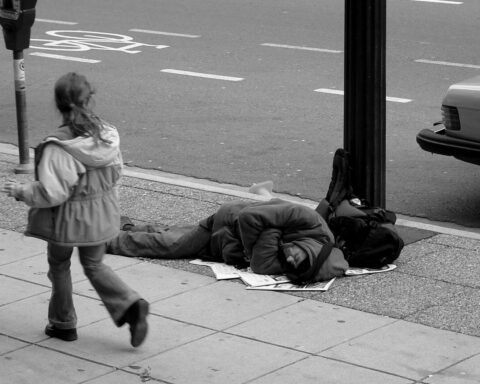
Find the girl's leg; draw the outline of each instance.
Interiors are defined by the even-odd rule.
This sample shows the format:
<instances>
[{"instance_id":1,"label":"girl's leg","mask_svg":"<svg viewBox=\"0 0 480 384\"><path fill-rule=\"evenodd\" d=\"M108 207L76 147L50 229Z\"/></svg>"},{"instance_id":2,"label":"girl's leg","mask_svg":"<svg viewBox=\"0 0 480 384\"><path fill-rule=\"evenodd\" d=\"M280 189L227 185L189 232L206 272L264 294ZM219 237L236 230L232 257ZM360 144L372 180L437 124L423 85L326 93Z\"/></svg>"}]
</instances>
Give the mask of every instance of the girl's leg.
<instances>
[{"instance_id":1,"label":"girl's leg","mask_svg":"<svg viewBox=\"0 0 480 384\"><path fill-rule=\"evenodd\" d=\"M131 344L134 348L142 344L146 337L148 329L148 325L146 319L149 309L149 304L139 296L139 294L126 285L109 266L105 265L102 261L105 251L105 245L99 246L79 247L80 260L86 275L97 292L110 314L116 325L120 326L126 323L130 324Z\"/></svg>"},{"instance_id":2,"label":"girl's leg","mask_svg":"<svg viewBox=\"0 0 480 384\"><path fill-rule=\"evenodd\" d=\"M83 267L85 274L100 297L111 316L117 326L122 326L125 322L124 317L130 307L141 298L139 294L132 289L118 277L118 275L108 266L102 262L105 251L105 245L99 245L100 246L79 247L79 253L80 261Z\"/></svg>"},{"instance_id":3,"label":"girl's leg","mask_svg":"<svg viewBox=\"0 0 480 384\"><path fill-rule=\"evenodd\" d=\"M68 330L76 327L77 319L72 297L72 285L70 269L70 259L74 248L60 246L49 243L47 248L48 252L48 260L49 266L48 277L52 284L52 289L51 298L49 304L48 317L50 325L54 326L57 330Z\"/></svg>"}]
</instances>

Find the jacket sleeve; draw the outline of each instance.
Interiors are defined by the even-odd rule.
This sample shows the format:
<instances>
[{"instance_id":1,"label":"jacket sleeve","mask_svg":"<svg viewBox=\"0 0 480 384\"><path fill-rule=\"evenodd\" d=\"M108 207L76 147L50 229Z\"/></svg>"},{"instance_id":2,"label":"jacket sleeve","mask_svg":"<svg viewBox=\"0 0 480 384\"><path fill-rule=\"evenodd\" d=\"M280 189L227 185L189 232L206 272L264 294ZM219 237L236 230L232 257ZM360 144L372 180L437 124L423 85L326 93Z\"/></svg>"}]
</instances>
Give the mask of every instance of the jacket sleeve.
<instances>
[{"instance_id":1,"label":"jacket sleeve","mask_svg":"<svg viewBox=\"0 0 480 384\"><path fill-rule=\"evenodd\" d=\"M230 229L225 226L213 233L211 237L210 243L213 255L218 260L223 260L227 264L242 267L247 265L244 255L242 243L238 237L234 235Z\"/></svg>"},{"instance_id":2,"label":"jacket sleeve","mask_svg":"<svg viewBox=\"0 0 480 384\"><path fill-rule=\"evenodd\" d=\"M274 228L264 229L259 236L257 241L253 247L250 263L250 267L254 273L263 274L281 274L284 272L284 268L281 263L278 255L282 233L279 229Z\"/></svg>"},{"instance_id":3,"label":"jacket sleeve","mask_svg":"<svg viewBox=\"0 0 480 384\"><path fill-rule=\"evenodd\" d=\"M238 220L240 233L247 257L251 258L253 248L262 232L268 228L275 228L280 230L282 234L296 232L300 234L306 230L314 229L321 225L321 218L314 210L297 204L284 201L277 199L273 199L264 204L247 207L240 212Z\"/></svg>"},{"instance_id":4,"label":"jacket sleeve","mask_svg":"<svg viewBox=\"0 0 480 384\"><path fill-rule=\"evenodd\" d=\"M60 205L68 199L70 195L72 187L76 185L79 179L79 175L86 172L85 166L79 161L65 151L59 145L53 144L46 145L39 163L37 167L38 177L38 181L36 181L22 185L19 193L18 198L23 201L29 206L37 208L46 208Z\"/></svg>"}]
</instances>

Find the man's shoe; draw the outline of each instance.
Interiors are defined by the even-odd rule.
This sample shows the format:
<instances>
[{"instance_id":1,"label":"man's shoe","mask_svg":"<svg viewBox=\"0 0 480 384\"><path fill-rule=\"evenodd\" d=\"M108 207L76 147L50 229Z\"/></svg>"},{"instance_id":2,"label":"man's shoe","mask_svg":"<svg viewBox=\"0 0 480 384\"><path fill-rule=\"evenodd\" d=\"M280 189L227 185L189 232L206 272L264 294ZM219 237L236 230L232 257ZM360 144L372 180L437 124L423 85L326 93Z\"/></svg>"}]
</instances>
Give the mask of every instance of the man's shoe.
<instances>
[{"instance_id":1,"label":"man's shoe","mask_svg":"<svg viewBox=\"0 0 480 384\"><path fill-rule=\"evenodd\" d=\"M331 181L325 199L329 202L331 211L335 210L342 200L346 199L353 193L351 184L350 175L349 153L343 149L340 148L336 150L333 161L333 165Z\"/></svg>"},{"instance_id":2,"label":"man's shoe","mask_svg":"<svg viewBox=\"0 0 480 384\"><path fill-rule=\"evenodd\" d=\"M51 337L60 339L64 341L73 341L78 339L76 328L66 329L60 329L51 324L48 324L45 329L45 334Z\"/></svg>"},{"instance_id":3,"label":"man's shoe","mask_svg":"<svg viewBox=\"0 0 480 384\"><path fill-rule=\"evenodd\" d=\"M149 306L148 302L143 299L139 299L139 300L130 306L125 317L126 322L130 325L131 343L132 347L137 347L141 345L144 341L146 337L148 329L148 324L146 318L149 312Z\"/></svg>"}]
</instances>

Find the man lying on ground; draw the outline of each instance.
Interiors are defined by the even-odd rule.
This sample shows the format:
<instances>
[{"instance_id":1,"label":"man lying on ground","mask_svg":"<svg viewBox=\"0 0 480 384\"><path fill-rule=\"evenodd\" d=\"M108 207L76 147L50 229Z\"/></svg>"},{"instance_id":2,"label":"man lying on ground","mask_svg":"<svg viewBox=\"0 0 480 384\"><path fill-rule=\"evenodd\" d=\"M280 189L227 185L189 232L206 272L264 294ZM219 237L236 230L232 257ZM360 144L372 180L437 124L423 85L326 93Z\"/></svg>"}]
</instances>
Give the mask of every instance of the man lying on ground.
<instances>
[{"instance_id":1,"label":"man lying on ground","mask_svg":"<svg viewBox=\"0 0 480 384\"><path fill-rule=\"evenodd\" d=\"M336 239L325 219L332 216L361 216L366 214L351 205L347 197L351 195L346 162L341 151L335 154L332 178L326 198L322 200L316 209L272 197L272 181L254 185L249 191L267 196L270 200L257 202L237 201L223 204L216 213L201 221L198 225L178 226L166 226L150 225L136 226L124 216L120 235L107 244L107 253L127 256L169 259L194 258L220 262L241 267L250 267L253 272L261 274L286 274L294 281L305 283L327 280L342 275L349 266L345 258L344 249L335 243Z\"/></svg>"},{"instance_id":2,"label":"man lying on ground","mask_svg":"<svg viewBox=\"0 0 480 384\"><path fill-rule=\"evenodd\" d=\"M324 218L315 210L305 206L275 198L268 201L253 202L237 201L223 204L217 212L194 226L136 226L131 224L124 218L123 232L108 244L107 252L127 256L135 256L157 258L200 258L207 260L222 262L240 267L250 266L253 272L261 274L279 274L290 273L296 275L303 280L320 281L343 275L348 266L340 249L334 246L335 239ZM255 186L251 191L265 194L271 192L271 183L263 183Z\"/></svg>"}]
</instances>

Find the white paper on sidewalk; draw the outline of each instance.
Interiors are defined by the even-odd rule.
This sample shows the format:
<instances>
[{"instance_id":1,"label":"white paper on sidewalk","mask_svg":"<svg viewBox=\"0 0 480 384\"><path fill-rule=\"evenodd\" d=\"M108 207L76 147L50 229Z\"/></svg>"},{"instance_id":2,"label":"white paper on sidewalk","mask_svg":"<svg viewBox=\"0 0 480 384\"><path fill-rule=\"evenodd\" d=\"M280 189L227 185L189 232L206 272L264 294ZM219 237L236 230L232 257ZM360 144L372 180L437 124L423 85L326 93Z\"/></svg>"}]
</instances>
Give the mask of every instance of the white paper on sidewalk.
<instances>
[{"instance_id":1,"label":"white paper on sidewalk","mask_svg":"<svg viewBox=\"0 0 480 384\"><path fill-rule=\"evenodd\" d=\"M325 282L320 282L303 285L297 285L290 283L283 283L271 285L252 287L247 287L248 290L260 290L283 291L327 291L335 280L335 277L330 280Z\"/></svg>"},{"instance_id":2,"label":"white paper on sidewalk","mask_svg":"<svg viewBox=\"0 0 480 384\"><path fill-rule=\"evenodd\" d=\"M384 267L379 269L365 268L356 268L350 267L345 271L345 275L348 276L353 276L358 275L369 274L387 272L392 270L396 268L397 266L392 264L388 264Z\"/></svg>"},{"instance_id":3,"label":"white paper on sidewalk","mask_svg":"<svg viewBox=\"0 0 480 384\"><path fill-rule=\"evenodd\" d=\"M224 263L205 261L198 259L190 261L191 264L209 266L217 279L219 280L240 278L239 274L239 270L233 266L228 265Z\"/></svg>"},{"instance_id":4,"label":"white paper on sidewalk","mask_svg":"<svg viewBox=\"0 0 480 384\"><path fill-rule=\"evenodd\" d=\"M239 275L242 281L246 284L250 286L256 287L270 285L281 284L286 283L290 283L290 279L284 275L263 275L250 272L238 271Z\"/></svg>"},{"instance_id":5,"label":"white paper on sidewalk","mask_svg":"<svg viewBox=\"0 0 480 384\"><path fill-rule=\"evenodd\" d=\"M251 272L250 268L244 270L240 270L232 266L217 262L205 261L198 259L190 261L191 264L202 265L210 267L218 280L240 278L244 283L248 285L247 289L269 290L278 291L326 291L331 285L335 279L335 278L325 282L320 282L304 285L298 285L291 283L287 276L283 275L262 275Z\"/></svg>"}]
</instances>

